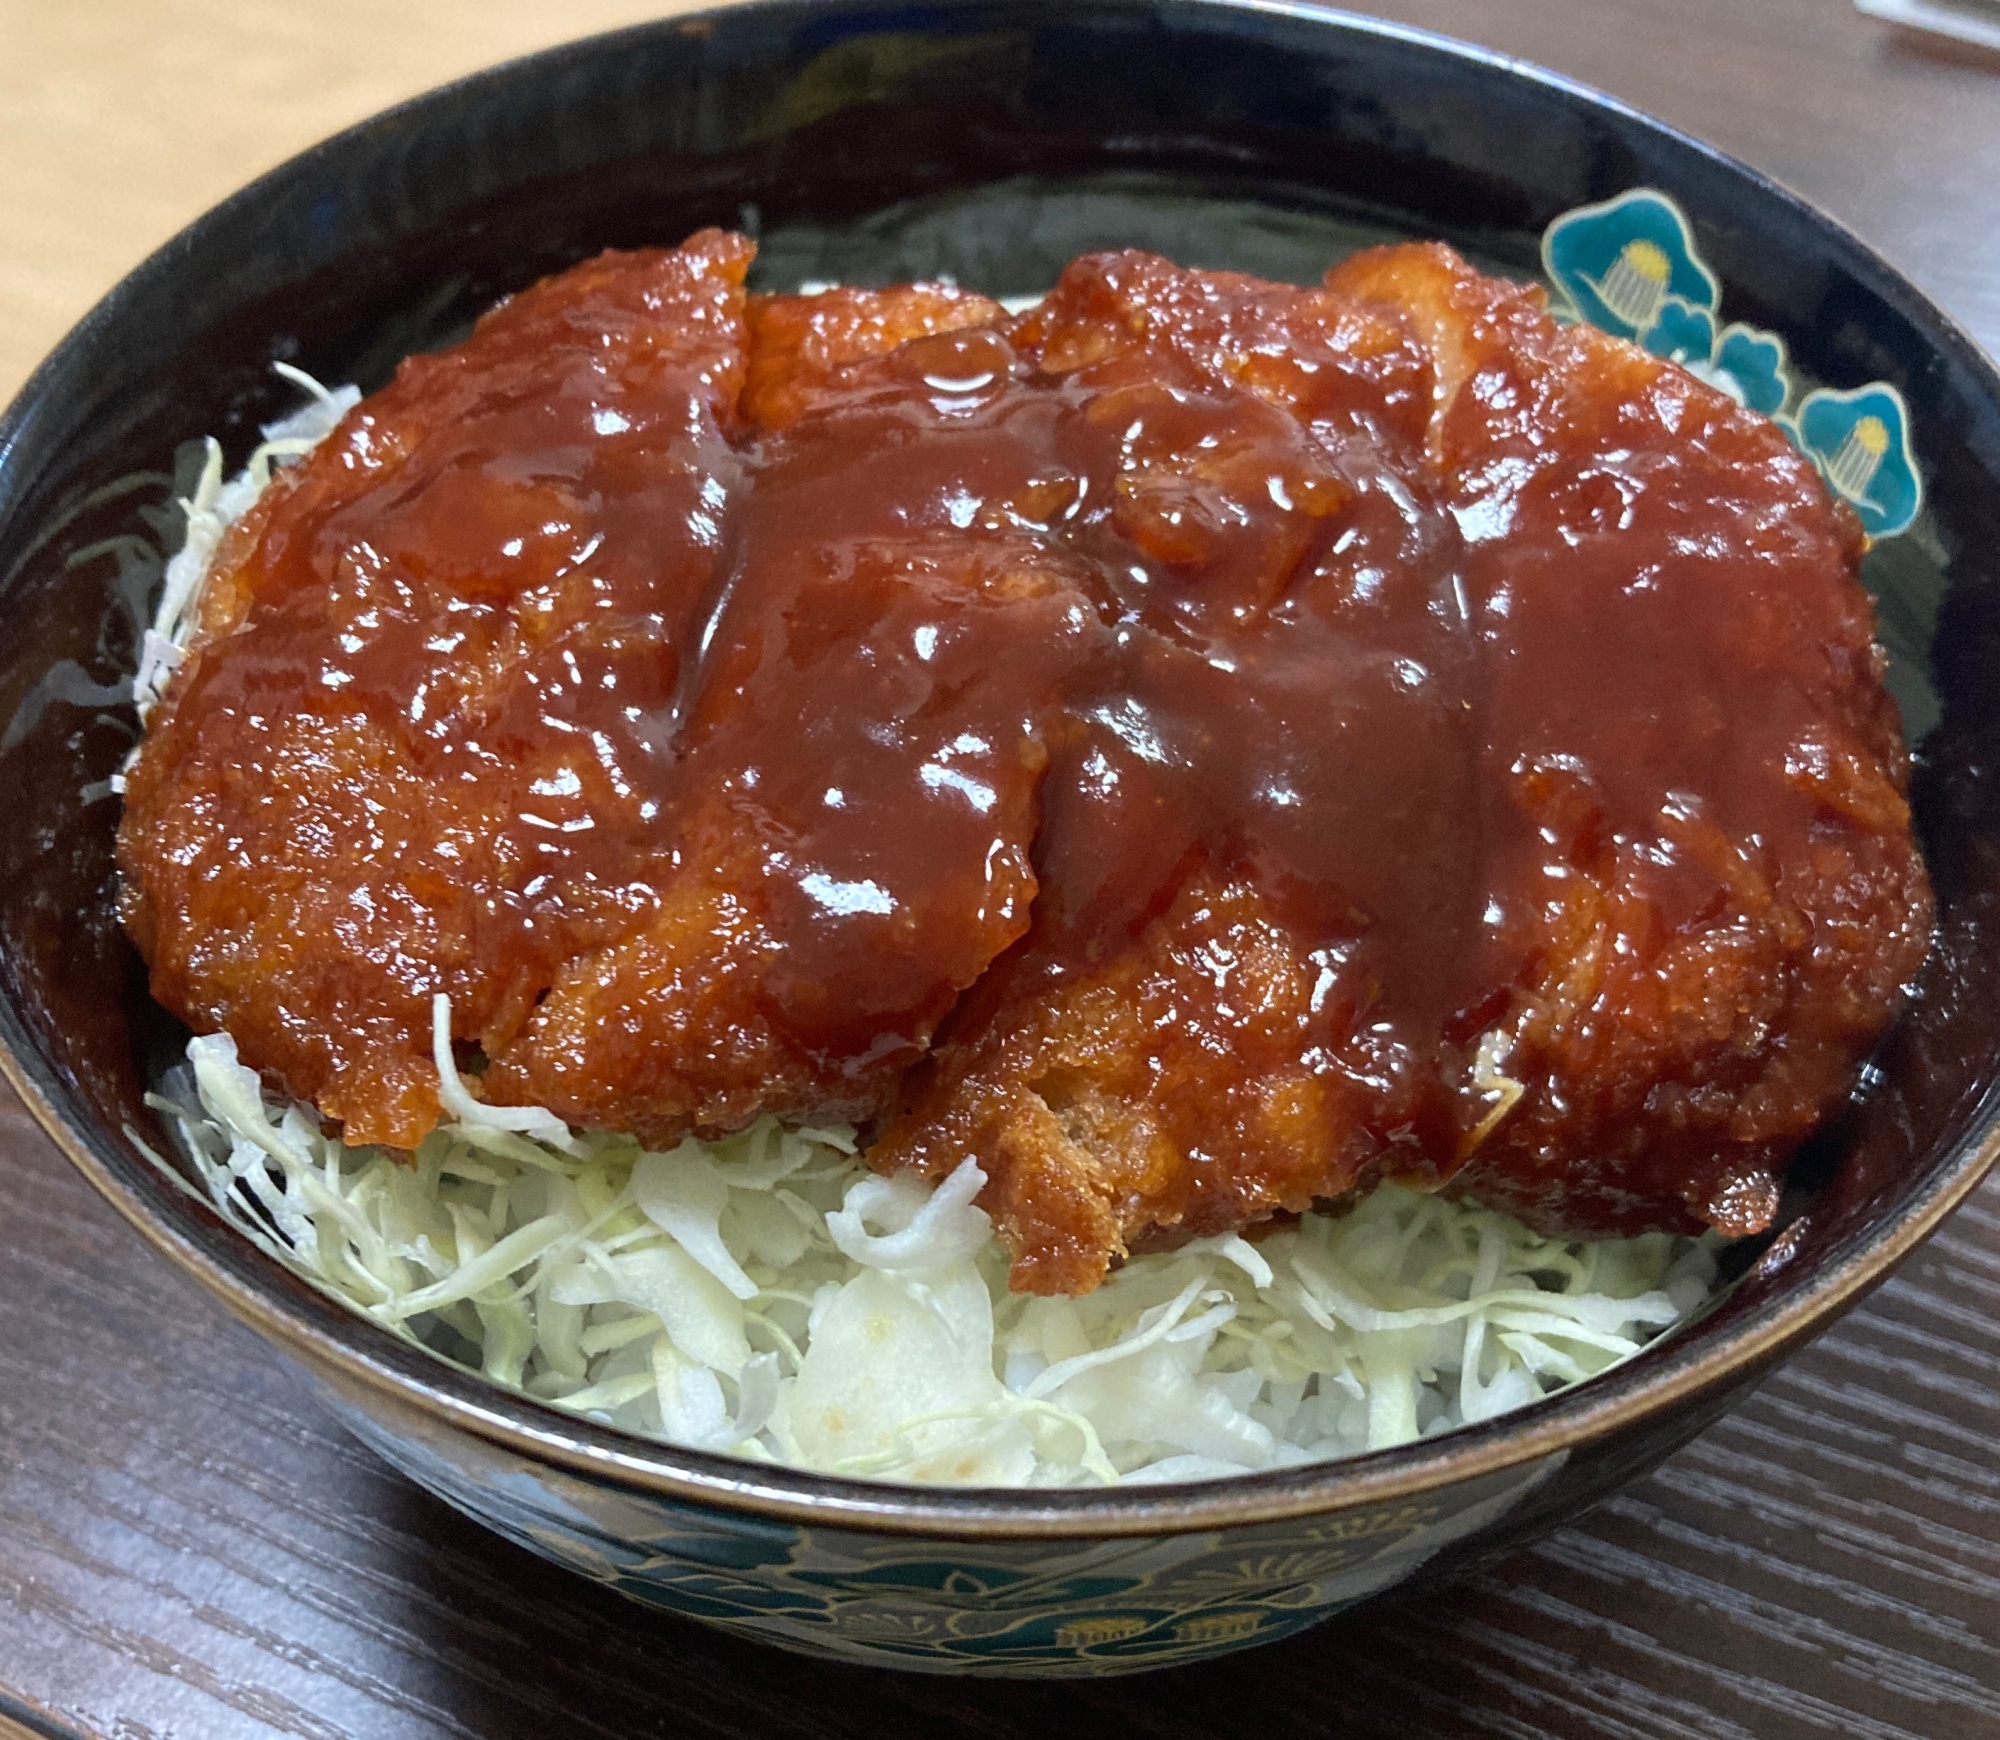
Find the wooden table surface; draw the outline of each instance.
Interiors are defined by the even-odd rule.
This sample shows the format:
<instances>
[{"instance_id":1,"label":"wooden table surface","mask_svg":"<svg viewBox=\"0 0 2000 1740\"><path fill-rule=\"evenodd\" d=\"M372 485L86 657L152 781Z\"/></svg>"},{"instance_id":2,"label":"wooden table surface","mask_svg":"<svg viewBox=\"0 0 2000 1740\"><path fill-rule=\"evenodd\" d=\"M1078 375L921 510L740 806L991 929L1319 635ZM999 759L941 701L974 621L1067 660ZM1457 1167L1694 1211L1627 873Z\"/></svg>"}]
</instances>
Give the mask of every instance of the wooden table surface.
<instances>
[{"instance_id":1,"label":"wooden table surface","mask_svg":"<svg viewBox=\"0 0 2000 1740\"><path fill-rule=\"evenodd\" d=\"M707 1736L1029 1735L1523 1737L2000 1737L2000 1180L1991 1183L1894 1282L1663 1470L1579 1523L1450 1592L1332 1624L1288 1643L1201 1668L1093 1685L965 1684L818 1665L643 1613L481 1532L344 1438L238 1328L140 1247L11 1102L0 1106L0 1740L25 1732L141 1740ZM446 77L553 40L662 11L617 0L258 0L0 0L0 398L124 268L230 188L327 131ZM1395 0L1388 13L1556 67L1716 141L1833 210L1930 290L1991 349L2000 349L2000 61L1940 52L1822 0Z\"/></svg>"}]
</instances>

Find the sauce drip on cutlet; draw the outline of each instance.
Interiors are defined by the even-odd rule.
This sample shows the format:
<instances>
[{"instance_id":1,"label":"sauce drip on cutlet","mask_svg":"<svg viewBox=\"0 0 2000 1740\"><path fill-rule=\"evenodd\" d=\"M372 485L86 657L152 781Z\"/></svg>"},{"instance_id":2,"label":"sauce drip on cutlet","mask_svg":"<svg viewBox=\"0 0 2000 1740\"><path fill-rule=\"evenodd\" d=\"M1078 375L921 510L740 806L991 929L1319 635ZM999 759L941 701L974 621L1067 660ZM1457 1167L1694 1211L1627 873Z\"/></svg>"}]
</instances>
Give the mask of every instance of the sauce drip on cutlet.
<instances>
[{"instance_id":1,"label":"sauce drip on cutlet","mask_svg":"<svg viewBox=\"0 0 2000 1740\"><path fill-rule=\"evenodd\" d=\"M745 245L710 232L676 255L607 256L502 306L462 349L413 363L263 503L225 552L202 643L134 773L124 844L129 916L166 1000L370 1138L408 1144L437 1116L422 1046L432 992L452 994L456 1035L485 1049L487 1093L664 1141L777 1113L880 1122L882 1163L940 1172L978 1155L1023 1286L1086 1290L1123 1249L1292 1211L1383 1173L1439 1183L1473 1157L1480 1190L1554 1226L1754 1221L1776 1164L1841 1090L1921 955L1929 907L1902 806L1903 761L1853 575L1856 537L1778 434L1643 353L1558 333L1526 292L1388 253L1306 291L1119 254L1079 261L1047 304L1019 319L947 288L744 301ZM1475 1049L1491 1033L1533 1092L1496 1135ZM1704 984L1737 1016L1688 1007Z\"/></svg>"}]
</instances>

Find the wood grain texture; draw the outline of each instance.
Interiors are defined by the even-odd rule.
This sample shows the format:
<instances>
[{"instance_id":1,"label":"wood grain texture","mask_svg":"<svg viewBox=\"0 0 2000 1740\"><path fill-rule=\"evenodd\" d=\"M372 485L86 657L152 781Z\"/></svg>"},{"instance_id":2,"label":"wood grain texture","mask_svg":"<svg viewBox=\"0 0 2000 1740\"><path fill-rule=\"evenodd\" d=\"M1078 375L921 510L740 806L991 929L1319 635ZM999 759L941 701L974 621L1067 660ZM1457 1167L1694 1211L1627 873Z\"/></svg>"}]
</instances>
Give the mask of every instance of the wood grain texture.
<instances>
[{"instance_id":1,"label":"wood grain texture","mask_svg":"<svg viewBox=\"0 0 2000 1740\"><path fill-rule=\"evenodd\" d=\"M10 1102L0 1107L0 1740L33 1733L127 1740L392 1740L790 1735L1155 1736L1611 1737L1615 1740L1997 1740L2000 1698L2000 1180L1989 1184L1897 1279L1664 1469L1576 1525L1460 1586L1212 1666L1099 1685L966 1685L814 1664L646 1614L502 1543L401 1480L331 1426L253 1340L141 1248ZM0 1L0 394L127 264L237 181L325 131L437 79L550 39L662 9L635 5L446 0L225 8L215 0ZM2000 80L1987 65L1931 55L1828 0L1397 0L1392 15L1556 66L1714 140L1830 208L1927 286L1990 347L2000 347Z\"/></svg>"},{"instance_id":2,"label":"wood grain texture","mask_svg":"<svg viewBox=\"0 0 2000 1740\"><path fill-rule=\"evenodd\" d=\"M11 397L34 364L115 280L189 221L254 177L318 140L433 85L564 40L692 8L688 0L432 0L416 5L397 0L272 0L250 6L200 0L0 0L0 325L0 403Z\"/></svg>"}]
</instances>

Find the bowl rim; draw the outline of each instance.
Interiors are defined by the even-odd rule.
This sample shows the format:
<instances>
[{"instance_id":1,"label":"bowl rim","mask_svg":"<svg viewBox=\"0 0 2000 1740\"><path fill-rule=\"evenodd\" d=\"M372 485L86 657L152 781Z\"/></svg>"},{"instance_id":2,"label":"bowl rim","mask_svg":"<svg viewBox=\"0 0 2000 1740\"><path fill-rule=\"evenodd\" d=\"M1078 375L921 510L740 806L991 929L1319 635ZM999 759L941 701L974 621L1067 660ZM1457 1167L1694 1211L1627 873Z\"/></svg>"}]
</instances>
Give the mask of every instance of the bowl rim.
<instances>
[{"instance_id":1,"label":"bowl rim","mask_svg":"<svg viewBox=\"0 0 2000 1740\"><path fill-rule=\"evenodd\" d=\"M261 1252L197 1197L203 1233L220 1237L215 1251L164 1217L45 1090L55 1081L12 1006L0 1000L0 1072L71 1164L154 1249L286 1356L346 1393L360 1392L533 1461L682 1504L785 1522L957 1540L1101 1539L1233 1528L1401 1503L1555 1458L1588 1441L1649 1422L1689 1400L1741 1388L1880 1284L2000 1162L2000 1082L1986 1084L1970 1113L1970 1128L1891 1221L1855 1228L1825 1254L1808 1279L1698 1353L1678 1334L1599 1377L1492 1421L1358 1457L1198 1482L1075 1490L936 1488L820 1474L675 1446L562 1412L396 1336ZM1955 320L1839 220L1731 155L1577 80L1503 53L1426 30L1295 0L1095 0L1101 8L1182 21L1198 31L1207 21L1262 16L1326 36L1384 40L1501 74L1641 128L1789 209L1895 293L1916 324L2000 404L2000 372ZM358 136L452 98L462 100L603 52L620 39L709 33L729 20L804 11L803 0L739 0L577 39L485 68L425 91L326 138L260 175L165 242L106 293L33 371L0 421L0 469L63 358L95 334L199 232L261 201L280 181L338 157ZM1040 0L1053 16L1066 0Z\"/></svg>"}]
</instances>

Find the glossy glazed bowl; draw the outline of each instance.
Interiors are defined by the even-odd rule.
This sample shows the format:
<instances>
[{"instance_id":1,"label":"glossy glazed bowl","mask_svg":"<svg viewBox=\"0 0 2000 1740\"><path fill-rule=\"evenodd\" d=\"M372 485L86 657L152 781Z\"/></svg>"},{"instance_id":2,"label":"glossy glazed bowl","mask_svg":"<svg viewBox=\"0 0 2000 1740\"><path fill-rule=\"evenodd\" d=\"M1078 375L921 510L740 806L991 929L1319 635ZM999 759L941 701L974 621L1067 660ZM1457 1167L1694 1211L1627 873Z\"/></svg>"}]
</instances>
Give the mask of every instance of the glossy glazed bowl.
<instances>
[{"instance_id":1,"label":"glossy glazed bowl","mask_svg":"<svg viewBox=\"0 0 2000 1740\"><path fill-rule=\"evenodd\" d=\"M1100 1674L1162 1665L1281 1636L1389 1588L1444 1575L1573 1515L1663 1458L1886 1275L1976 1183L1994 1157L2000 1054L2000 680L2000 586L2000 379L1939 311L1846 233L1748 171L1604 99L1468 49L1301 7L1078 0L946 0L923 7L769 3L642 28L533 58L437 92L317 147L200 220L113 292L46 362L0 424L0 772L13 814L0 839L0 1062L68 1156L149 1241L295 1364L353 1430L421 1483L522 1544L652 1604L794 1647L877 1664L975 1672ZM143 556L173 534L166 472L178 444L214 431L240 464L261 422L290 407L272 358L373 387L405 352L442 343L497 296L603 246L670 242L711 221L761 230L763 282L882 280L947 269L996 294L1038 289L1081 247L1137 242L1194 262L1306 277L1361 240L1442 236L1490 267L1532 275L1551 219L1645 185L1676 200L1722 291L1715 318L1781 335L1794 371L1839 393L1879 380L1895 389L1929 493L1925 516L1868 561L1912 729L1924 735L1918 810L1941 901L1940 939L1917 1007L1880 1056L1867 1099L1800 1158L1782 1232L1739 1256L1736 1286L1700 1319L1611 1374L1518 1415L1355 1461L1182 1487L1059 1493L942 1492L812 1476L642 1441L499 1390L360 1319L265 1258L141 1155L168 1145L142 1095L186 1037L152 1002L111 911L112 773L133 739L117 685L131 667Z\"/></svg>"}]
</instances>

